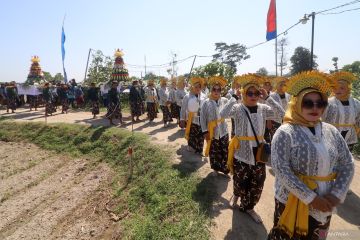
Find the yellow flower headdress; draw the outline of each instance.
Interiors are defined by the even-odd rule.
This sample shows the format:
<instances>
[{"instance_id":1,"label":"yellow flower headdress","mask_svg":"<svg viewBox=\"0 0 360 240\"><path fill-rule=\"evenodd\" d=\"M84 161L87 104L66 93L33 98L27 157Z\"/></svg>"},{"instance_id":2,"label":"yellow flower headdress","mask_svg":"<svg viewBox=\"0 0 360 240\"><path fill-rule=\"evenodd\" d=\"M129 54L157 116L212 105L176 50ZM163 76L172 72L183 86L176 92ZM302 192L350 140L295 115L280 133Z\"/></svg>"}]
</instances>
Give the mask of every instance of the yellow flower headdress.
<instances>
[{"instance_id":1,"label":"yellow flower headdress","mask_svg":"<svg viewBox=\"0 0 360 240\"><path fill-rule=\"evenodd\" d=\"M272 86L274 86L275 81L273 80L277 77L271 76L264 76L263 79L263 84L267 82L271 83Z\"/></svg>"},{"instance_id":2,"label":"yellow flower headdress","mask_svg":"<svg viewBox=\"0 0 360 240\"><path fill-rule=\"evenodd\" d=\"M303 117L302 112L302 103L303 99L308 93L317 92L319 93L324 101L326 101L331 92L331 89L329 77L325 74L317 71L306 71L308 72L303 72L291 77L287 83L287 92L292 95L291 99L288 106L286 113L283 120L283 123L287 123L305 126L310 127L314 127L321 120L319 119L314 122L310 122Z\"/></svg>"},{"instance_id":3,"label":"yellow flower headdress","mask_svg":"<svg viewBox=\"0 0 360 240\"><path fill-rule=\"evenodd\" d=\"M172 78L171 81L172 84L176 84L177 80L176 78Z\"/></svg>"},{"instance_id":4,"label":"yellow flower headdress","mask_svg":"<svg viewBox=\"0 0 360 240\"><path fill-rule=\"evenodd\" d=\"M328 76L326 74L318 72L319 71L306 71L298 74L290 78L289 80L286 84L287 92L292 95L296 96L303 90L307 88L315 89L317 90L324 95L329 96L331 92L330 80Z\"/></svg>"},{"instance_id":5,"label":"yellow flower headdress","mask_svg":"<svg viewBox=\"0 0 360 240\"><path fill-rule=\"evenodd\" d=\"M354 81L358 78L355 75L349 72L343 71L339 71L341 72L336 72L330 75L330 78L333 85L335 86L337 85L339 81L344 81L349 85L351 85L353 81Z\"/></svg>"},{"instance_id":6,"label":"yellow flower headdress","mask_svg":"<svg viewBox=\"0 0 360 240\"><path fill-rule=\"evenodd\" d=\"M264 82L264 78L256 74L246 74L239 76L235 77L237 83L241 85L243 90L247 88L247 86L255 86L258 88L260 88L261 84Z\"/></svg>"},{"instance_id":7,"label":"yellow flower headdress","mask_svg":"<svg viewBox=\"0 0 360 240\"><path fill-rule=\"evenodd\" d=\"M210 77L208 81L208 85L212 86L216 85L220 85L221 88L223 88L227 85L227 81L224 77L220 76L212 76L214 77Z\"/></svg>"},{"instance_id":8,"label":"yellow flower headdress","mask_svg":"<svg viewBox=\"0 0 360 240\"><path fill-rule=\"evenodd\" d=\"M168 80L165 78L161 78L160 81L160 85L168 84L167 83Z\"/></svg>"},{"instance_id":9,"label":"yellow flower headdress","mask_svg":"<svg viewBox=\"0 0 360 240\"><path fill-rule=\"evenodd\" d=\"M286 85L282 87L282 91L286 92L287 87L286 86L287 81L288 83L288 78L280 76L281 77L276 77L272 78L272 86L274 87L274 91L278 92L276 91L280 90L278 89L281 83L284 82L285 84Z\"/></svg>"},{"instance_id":10,"label":"yellow flower headdress","mask_svg":"<svg viewBox=\"0 0 360 240\"><path fill-rule=\"evenodd\" d=\"M178 76L177 83L177 87L184 86L185 84L185 77L181 76L179 78Z\"/></svg>"},{"instance_id":11,"label":"yellow flower headdress","mask_svg":"<svg viewBox=\"0 0 360 240\"><path fill-rule=\"evenodd\" d=\"M154 79L149 79L151 80L148 80L147 84L148 82L148 85L154 85L155 83Z\"/></svg>"},{"instance_id":12,"label":"yellow flower headdress","mask_svg":"<svg viewBox=\"0 0 360 240\"><path fill-rule=\"evenodd\" d=\"M205 84L205 79L201 77L191 77L189 82L191 86L193 86L198 83L202 86Z\"/></svg>"},{"instance_id":13,"label":"yellow flower headdress","mask_svg":"<svg viewBox=\"0 0 360 240\"><path fill-rule=\"evenodd\" d=\"M279 83L280 84L282 82L287 82L288 80L288 78L280 76L281 77L275 77L271 79L271 82L274 87L277 87Z\"/></svg>"}]
</instances>

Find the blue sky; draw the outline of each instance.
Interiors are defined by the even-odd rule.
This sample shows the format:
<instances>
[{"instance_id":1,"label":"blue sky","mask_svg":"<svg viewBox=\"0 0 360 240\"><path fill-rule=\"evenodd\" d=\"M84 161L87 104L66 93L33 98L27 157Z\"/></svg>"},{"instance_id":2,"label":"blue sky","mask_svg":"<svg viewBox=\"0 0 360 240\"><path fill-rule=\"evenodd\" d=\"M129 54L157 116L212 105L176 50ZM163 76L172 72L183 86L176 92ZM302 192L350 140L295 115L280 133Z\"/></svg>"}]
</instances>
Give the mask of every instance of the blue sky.
<instances>
[{"instance_id":1,"label":"blue sky","mask_svg":"<svg viewBox=\"0 0 360 240\"><path fill-rule=\"evenodd\" d=\"M195 54L202 55L214 55L214 43L222 41L228 43L240 43L249 46L265 40L266 30L266 16L270 0L256 0L252 1L238 0L175 0L171 1L159 0L147 1L143 0L121 1L111 0L97 1L73 0L53 1L37 0L27 1L14 0L10 1L0 0L0 25L1 29L0 48L0 81L25 81L30 67L31 55L40 55L42 69L53 74L62 71L60 44L61 28L63 17L66 12L65 29L67 40L65 45L66 51L65 67L69 78L75 78L79 81L83 80L88 52L89 48L102 50L106 55L113 55L115 48L121 48L125 51L124 63L144 65L144 55L146 55L148 65L162 64L170 61L171 52L177 53L179 60ZM339 57L339 66L360 60L360 10L335 15L317 15L315 23L315 40L314 51L317 56L320 70L326 71L333 68L331 59L335 56ZM305 13L331 8L351 0L277 0L278 33L300 20ZM273 41L247 51L252 57L239 66L237 73L254 72L261 67L266 67L270 72L274 72L274 43ZM288 41L287 54L289 59L298 45L310 48L311 38L311 21L304 25L300 24L287 34ZM190 59L177 66L179 74L189 72L192 60ZM131 75L139 76L144 69L128 67ZM148 69L156 74L166 75L166 68ZM195 66L208 63L212 58L197 59ZM360 7L358 3L340 10Z\"/></svg>"}]
</instances>

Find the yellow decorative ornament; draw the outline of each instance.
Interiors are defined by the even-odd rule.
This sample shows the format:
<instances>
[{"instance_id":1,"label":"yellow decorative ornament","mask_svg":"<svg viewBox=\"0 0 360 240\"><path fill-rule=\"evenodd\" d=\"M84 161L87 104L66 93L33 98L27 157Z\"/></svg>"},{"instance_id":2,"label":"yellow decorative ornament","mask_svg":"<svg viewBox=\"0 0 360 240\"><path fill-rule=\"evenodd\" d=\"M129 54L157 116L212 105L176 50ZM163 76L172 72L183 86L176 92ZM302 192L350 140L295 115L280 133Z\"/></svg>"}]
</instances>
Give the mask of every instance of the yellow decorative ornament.
<instances>
[{"instance_id":1,"label":"yellow decorative ornament","mask_svg":"<svg viewBox=\"0 0 360 240\"><path fill-rule=\"evenodd\" d=\"M292 95L296 96L303 90L307 88L310 88L318 90L318 91L327 96L329 96L331 92L331 88L330 81L329 77L324 73L323 73L316 71L306 71L295 75L289 79L289 80L286 84L287 92Z\"/></svg>"},{"instance_id":2,"label":"yellow decorative ornament","mask_svg":"<svg viewBox=\"0 0 360 240\"><path fill-rule=\"evenodd\" d=\"M185 85L185 78L183 76L179 76L181 77L178 77L177 82L177 87L184 87Z\"/></svg>"},{"instance_id":3,"label":"yellow decorative ornament","mask_svg":"<svg viewBox=\"0 0 360 240\"><path fill-rule=\"evenodd\" d=\"M208 79L208 84L209 86L220 85L222 89L223 88L227 85L227 81L224 77L220 76L213 76Z\"/></svg>"},{"instance_id":4,"label":"yellow decorative ornament","mask_svg":"<svg viewBox=\"0 0 360 240\"><path fill-rule=\"evenodd\" d=\"M343 71L339 71L341 72L336 72L330 75L330 78L333 85L335 86L337 85L339 81L344 81L349 85L350 85L354 82L353 81L357 80L357 77L353 74L349 72Z\"/></svg>"},{"instance_id":5,"label":"yellow decorative ornament","mask_svg":"<svg viewBox=\"0 0 360 240\"><path fill-rule=\"evenodd\" d=\"M288 80L288 78L280 76L281 77L275 77L271 79L271 82L273 86L277 88L278 86L281 82L285 82L285 84Z\"/></svg>"},{"instance_id":6,"label":"yellow decorative ornament","mask_svg":"<svg viewBox=\"0 0 360 240\"><path fill-rule=\"evenodd\" d=\"M114 56L117 57L121 57L125 54L119 49L118 48L115 52Z\"/></svg>"},{"instance_id":7,"label":"yellow decorative ornament","mask_svg":"<svg viewBox=\"0 0 360 240\"><path fill-rule=\"evenodd\" d=\"M265 76L267 77L263 77L263 84L264 84L268 82L269 83L273 86L276 86L274 85L275 83L275 78L277 77L269 76Z\"/></svg>"},{"instance_id":8,"label":"yellow decorative ornament","mask_svg":"<svg viewBox=\"0 0 360 240\"><path fill-rule=\"evenodd\" d=\"M259 87L263 84L264 80L264 78L263 77L256 74L254 74L248 73L250 74L246 74L239 76L235 77L236 82L242 86L242 88L243 88L247 87L245 86L250 84L253 85L257 85Z\"/></svg>"},{"instance_id":9,"label":"yellow decorative ornament","mask_svg":"<svg viewBox=\"0 0 360 240\"><path fill-rule=\"evenodd\" d=\"M40 62L40 58L38 56L34 56L31 58L31 62L36 63L36 62Z\"/></svg>"},{"instance_id":10,"label":"yellow decorative ornament","mask_svg":"<svg viewBox=\"0 0 360 240\"><path fill-rule=\"evenodd\" d=\"M201 84L199 85L204 86L205 82L205 79L201 77L191 77L189 82L191 86L194 86L196 84Z\"/></svg>"},{"instance_id":11,"label":"yellow decorative ornament","mask_svg":"<svg viewBox=\"0 0 360 240\"><path fill-rule=\"evenodd\" d=\"M233 83L239 83L242 76L238 75L233 78Z\"/></svg>"},{"instance_id":12,"label":"yellow decorative ornament","mask_svg":"<svg viewBox=\"0 0 360 240\"><path fill-rule=\"evenodd\" d=\"M164 85L168 83L166 82L169 81L165 78L161 78L163 79L160 79L160 85Z\"/></svg>"},{"instance_id":13,"label":"yellow decorative ornament","mask_svg":"<svg viewBox=\"0 0 360 240\"><path fill-rule=\"evenodd\" d=\"M172 78L171 81L172 84L176 84L177 83L177 79L176 78Z\"/></svg>"},{"instance_id":14,"label":"yellow decorative ornament","mask_svg":"<svg viewBox=\"0 0 360 240\"><path fill-rule=\"evenodd\" d=\"M154 85L155 83L156 82L152 79L151 79L149 80L148 81L148 85Z\"/></svg>"}]
</instances>

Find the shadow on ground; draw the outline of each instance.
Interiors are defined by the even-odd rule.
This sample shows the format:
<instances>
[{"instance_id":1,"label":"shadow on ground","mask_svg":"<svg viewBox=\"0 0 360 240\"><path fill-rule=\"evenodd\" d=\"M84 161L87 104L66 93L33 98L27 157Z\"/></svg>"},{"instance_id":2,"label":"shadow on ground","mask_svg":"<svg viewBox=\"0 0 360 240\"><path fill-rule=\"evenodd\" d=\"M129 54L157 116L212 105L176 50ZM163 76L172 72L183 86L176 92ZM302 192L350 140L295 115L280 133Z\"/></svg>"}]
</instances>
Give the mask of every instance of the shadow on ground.
<instances>
[{"instance_id":1,"label":"shadow on ground","mask_svg":"<svg viewBox=\"0 0 360 240\"><path fill-rule=\"evenodd\" d=\"M205 164L207 163L207 160L203 159L201 155L197 154L194 153L187 150L187 146L183 145L175 152L181 157L179 158L180 162L181 163L175 164L174 163L173 168L177 169L180 173L181 178L182 177L186 177L190 175L195 172Z\"/></svg>"},{"instance_id":2,"label":"shadow on ground","mask_svg":"<svg viewBox=\"0 0 360 240\"><path fill-rule=\"evenodd\" d=\"M360 199L358 195L356 193L352 192L353 193L348 194L344 202L337 207L337 215L349 223L358 226L360 226Z\"/></svg>"}]
</instances>

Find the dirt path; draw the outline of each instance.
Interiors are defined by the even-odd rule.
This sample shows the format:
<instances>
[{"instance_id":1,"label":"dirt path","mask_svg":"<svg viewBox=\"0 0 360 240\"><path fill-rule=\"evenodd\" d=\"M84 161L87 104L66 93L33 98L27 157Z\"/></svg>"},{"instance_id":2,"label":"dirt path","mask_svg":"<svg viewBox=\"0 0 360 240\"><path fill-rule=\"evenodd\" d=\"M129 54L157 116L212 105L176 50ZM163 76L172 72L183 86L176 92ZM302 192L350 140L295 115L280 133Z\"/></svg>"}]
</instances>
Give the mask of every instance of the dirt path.
<instances>
[{"instance_id":1,"label":"dirt path","mask_svg":"<svg viewBox=\"0 0 360 240\"><path fill-rule=\"evenodd\" d=\"M105 203L111 198L111 190L109 186L111 182L112 171L106 164L94 162L88 159L72 159L41 150L33 144L0 142L0 229L0 239L101 239L103 235L107 233L107 229L114 229L114 225L105 209Z\"/></svg>"},{"instance_id":2,"label":"dirt path","mask_svg":"<svg viewBox=\"0 0 360 240\"><path fill-rule=\"evenodd\" d=\"M186 143L183 137L184 131L179 129L175 124L164 129L160 118L150 125L146 120L135 124L134 123L133 130L149 134L154 142L163 144L172 149L176 152L175 167L184 173L195 172L202 178L200 185L209 186L209 191L215 191L215 198L212 203L212 208L211 215L213 222L211 230L214 239L265 239L273 224L274 198L274 177L270 167L267 167L267 176L262 196L259 203L256 208L263 219L264 223L260 225L253 222L247 215L231 209L229 207L228 201L232 195L232 183L231 179L224 177L215 175L211 170L207 159L193 154L186 151ZM351 188L353 193L348 196L344 204L338 208L338 213L333 215L330 231L334 232L346 232L348 239L360 239L360 161L356 160L356 173ZM96 119L92 119L90 113L86 112L72 112L66 115L57 114L47 119L47 122L63 122L70 123L91 124L95 126L101 125L108 126L108 121L100 117ZM40 112L34 112L30 113L26 110L22 109L16 114L8 114L19 121L45 121L42 108ZM129 118L125 118L126 123L122 128L132 129L132 126ZM352 234L356 233L359 238L350 238L347 234L350 230ZM340 239L338 236L330 239Z\"/></svg>"}]
</instances>

